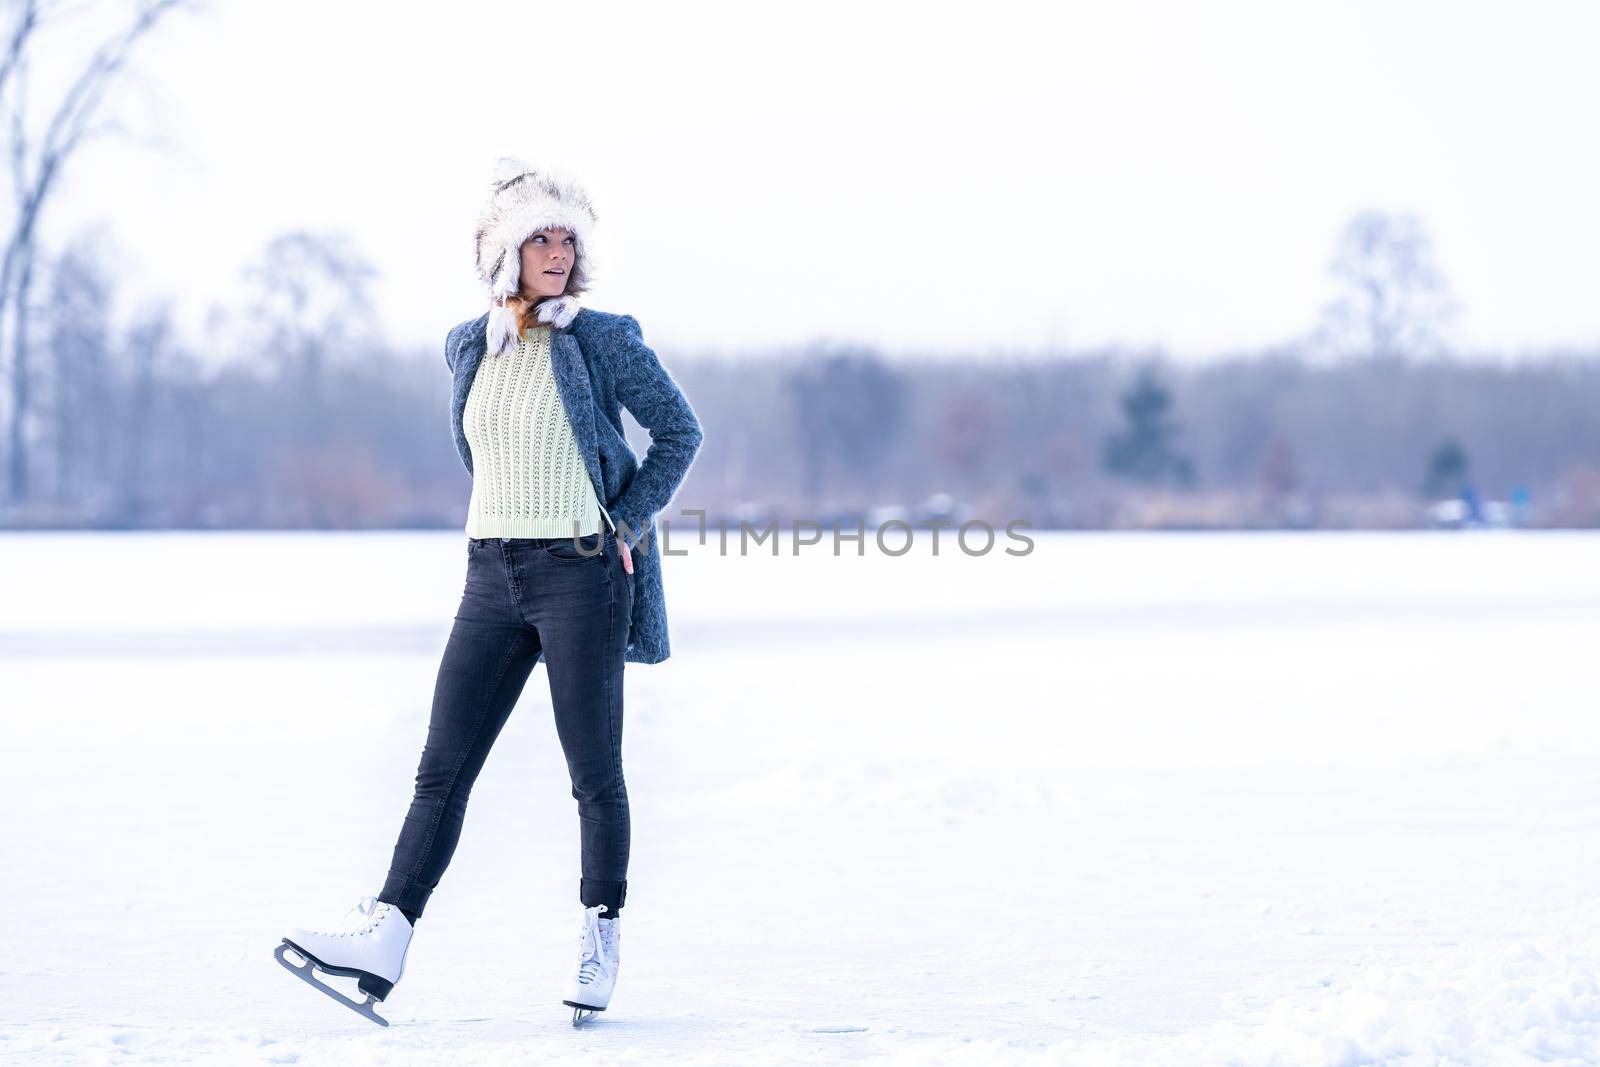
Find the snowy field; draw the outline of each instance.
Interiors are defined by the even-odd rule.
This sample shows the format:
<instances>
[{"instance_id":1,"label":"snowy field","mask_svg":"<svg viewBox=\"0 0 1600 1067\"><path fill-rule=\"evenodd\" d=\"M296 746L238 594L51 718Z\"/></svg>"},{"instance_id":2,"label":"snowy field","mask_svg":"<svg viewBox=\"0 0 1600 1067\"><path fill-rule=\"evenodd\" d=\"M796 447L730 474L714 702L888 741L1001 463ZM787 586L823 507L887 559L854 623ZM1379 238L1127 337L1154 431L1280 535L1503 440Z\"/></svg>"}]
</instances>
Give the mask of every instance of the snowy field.
<instances>
[{"instance_id":1,"label":"snowy field","mask_svg":"<svg viewBox=\"0 0 1600 1067\"><path fill-rule=\"evenodd\" d=\"M725 557L676 537L665 570L675 656L663 665L627 667L625 756L634 825L620 982L610 1010L577 1032L560 1000L579 934L577 818L538 667L473 793L461 845L422 922L380 1030L281 970L271 953L287 925L335 918L382 882L423 743L435 672L464 581L464 535L428 534L70 534L0 536L0 725L4 728L3 877L0 881L0 1057L31 1063L1028 1063L1153 1065L1596 1064L1600 1047L1600 535L1550 533L1040 535L1031 556L928 554L925 531L910 556Z\"/></svg>"}]
</instances>

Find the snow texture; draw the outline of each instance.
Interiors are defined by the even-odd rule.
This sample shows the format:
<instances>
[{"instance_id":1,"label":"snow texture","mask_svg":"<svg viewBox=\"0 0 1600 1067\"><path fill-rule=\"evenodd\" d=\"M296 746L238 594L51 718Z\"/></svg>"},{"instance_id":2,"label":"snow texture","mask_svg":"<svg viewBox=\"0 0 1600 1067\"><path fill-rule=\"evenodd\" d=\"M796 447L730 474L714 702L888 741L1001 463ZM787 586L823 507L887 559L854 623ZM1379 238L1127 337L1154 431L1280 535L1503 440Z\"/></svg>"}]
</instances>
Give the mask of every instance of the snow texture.
<instances>
[{"instance_id":1,"label":"snow texture","mask_svg":"<svg viewBox=\"0 0 1600 1067\"><path fill-rule=\"evenodd\" d=\"M15 534L0 541L0 718L5 730L4 891L0 901L0 1059L31 1063L793 1063L1237 1065L1567 1065L1600 1063L1600 733L1593 652L1600 616L1600 537L1559 533L1041 535L1029 556L929 554L925 534L908 556L722 556L674 532L674 658L628 672L625 755L635 830L621 974L611 1010L575 1032L560 1001L580 930L577 815L552 725L546 671L537 669L474 790L459 851L423 919L382 1031L306 988L271 959L286 926L335 918L382 881L424 739L434 675L465 575L459 533Z\"/></svg>"}]
</instances>

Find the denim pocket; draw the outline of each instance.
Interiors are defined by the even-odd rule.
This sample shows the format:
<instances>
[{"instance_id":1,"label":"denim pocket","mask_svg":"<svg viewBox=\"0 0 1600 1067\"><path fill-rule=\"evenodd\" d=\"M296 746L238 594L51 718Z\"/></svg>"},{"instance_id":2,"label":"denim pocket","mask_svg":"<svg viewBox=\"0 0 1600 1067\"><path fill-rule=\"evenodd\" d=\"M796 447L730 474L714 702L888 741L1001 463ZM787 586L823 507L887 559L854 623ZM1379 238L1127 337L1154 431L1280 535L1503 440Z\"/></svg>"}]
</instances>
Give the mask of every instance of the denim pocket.
<instances>
[{"instance_id":1,"label":"denim pocket","mask_svg":"<svg viewBox=\"0 0 1600 1067\"><path fill-rule=\"evenodd\" d=\"M566 563L581 563L604 559L608 545L594 535L586 535L579 538L556 540L545 545L545 552L548 557Z\"/></svg>"}]
</instances>

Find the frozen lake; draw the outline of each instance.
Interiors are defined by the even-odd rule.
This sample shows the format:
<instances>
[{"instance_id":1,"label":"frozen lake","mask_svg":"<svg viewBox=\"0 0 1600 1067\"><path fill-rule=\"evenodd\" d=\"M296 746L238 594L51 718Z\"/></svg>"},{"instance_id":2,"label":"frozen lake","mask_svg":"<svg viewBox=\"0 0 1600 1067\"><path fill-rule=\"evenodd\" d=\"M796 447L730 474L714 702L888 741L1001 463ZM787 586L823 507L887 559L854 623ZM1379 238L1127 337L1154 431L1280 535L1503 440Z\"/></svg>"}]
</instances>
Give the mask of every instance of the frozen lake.
<instances>
[{"instance_id":1,"label":"frozen lake","mask_svg":"<svg viewBox=\"0 0 1600 1067\"><path fill-rule=\"evenodd\" d=\"M271 957L286 926L335 918L382 882L424 740L435 673L465 577L464 535L448 532L0 535L0 724L4 729L4 891L0 893L0 1056L35 1062L480 1063L566 1057L590 1063L803 1062L1210 1064L1590 1064L1600 1060L1600 670L1600 536L1586 533L1220 534L1039 534L1029 556L929 554L924 530L908 556L725 556L675 533L665 573L674 655L666 664L627 666L625 755L634 831L620 980L611 1010L576 1032L560 999L579 930L577 820L539 666L474 789L460 849L418 928L405 974L374 1027L291 978Z\"/></svg>"}]
</instances>

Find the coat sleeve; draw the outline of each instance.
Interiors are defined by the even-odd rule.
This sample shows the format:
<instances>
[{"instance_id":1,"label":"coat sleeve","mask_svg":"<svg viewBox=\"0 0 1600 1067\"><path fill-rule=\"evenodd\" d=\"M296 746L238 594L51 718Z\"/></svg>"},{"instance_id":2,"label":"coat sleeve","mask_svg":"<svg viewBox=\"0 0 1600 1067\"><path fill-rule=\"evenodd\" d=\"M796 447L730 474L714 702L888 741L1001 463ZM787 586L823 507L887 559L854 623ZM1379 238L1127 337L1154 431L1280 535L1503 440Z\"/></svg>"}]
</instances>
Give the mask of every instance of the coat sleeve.
<instances>
[{"instance_id":1,"label":"coat sleeve","mask_svg":"<svg viewBox=\"0 0 1600 1067\"><path fill-rule=\"evenodd\" d=\"M627 530L623 534L631 550L643 536L652 518L669 503L688 471L703 438L701 427L686 397L650 347L643 342L641 326L632 315L623 315L611 331L609 349L618 399L651 436L651 443L634 477L610 511L612 518Z\"/></svg>"}]
</instances>

